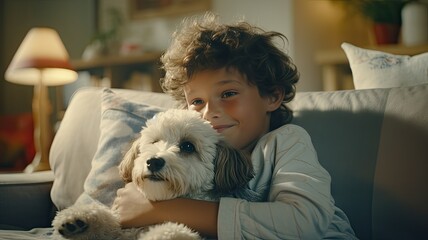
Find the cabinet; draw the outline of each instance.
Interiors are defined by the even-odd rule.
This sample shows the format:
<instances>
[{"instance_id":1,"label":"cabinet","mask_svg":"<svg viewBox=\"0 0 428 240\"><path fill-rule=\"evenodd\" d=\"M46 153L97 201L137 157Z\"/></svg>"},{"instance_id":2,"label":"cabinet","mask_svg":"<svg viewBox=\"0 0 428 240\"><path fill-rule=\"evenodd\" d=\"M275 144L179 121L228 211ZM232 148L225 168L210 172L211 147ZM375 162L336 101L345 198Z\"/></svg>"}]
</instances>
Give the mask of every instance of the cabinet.
<instances>
[{"instance_id":1,"label":"cabinet","mask_svg":"<svg viewBox=\"0 0 428 240\"><path fill-rule=\"evenodd\" d=\"M328 91L340 90L345 89L353 89L353 82L352 75L351 71L347 57L345 53L340 47L336 49L323 50L316 53L315 60L321 67L322 71L323 90ZM393 54L402 55L409 55L411 56L423 53L428 51L428 45L409 46L397 45L384 45L380 46L374 46L364 47L362 48L385 52Z\"/></svg>"},{"instance_id":2,"label":"cabinet","mask_svg":"<svg viewBox=\"0 0 428 240\"><path fill-rule=\"evenodd\" d=\"M161 88L159 84L159 80L162 75L160 62L161 52L152 52L139 55L113 56L107 56L89 60L73 60L72 64L77 72L88 71L91 78L92 85L97 86L103 86L115 88L127 88L157 92L161 92Z\"/></svg>"}]
</instances>

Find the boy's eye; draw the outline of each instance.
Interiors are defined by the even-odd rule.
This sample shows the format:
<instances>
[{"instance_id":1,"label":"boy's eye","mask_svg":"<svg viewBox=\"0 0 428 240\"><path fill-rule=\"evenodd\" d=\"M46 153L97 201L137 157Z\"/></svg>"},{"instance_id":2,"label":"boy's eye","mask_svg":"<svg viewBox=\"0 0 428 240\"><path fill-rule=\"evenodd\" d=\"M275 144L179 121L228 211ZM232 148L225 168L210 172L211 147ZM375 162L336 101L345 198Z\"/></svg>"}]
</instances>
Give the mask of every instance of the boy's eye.
<instances>
[{"instance_id":1,"label":"boy's eye","mask_svg":"<svg viewBox=\"0 0 428 240\"><path fill-rule=\"evenodd\" d=\"M233 91L227 91L223 93L222 93L221 97L224 98L232 97L233 96L237 95L237 92Z\"/></svg>"},{"instance_id":2,"label":"boy's eye","mask_svg":"<svg viewBox=\"0 0 428 240\"><path fill-rule=\"evenodd\" d=\"M196 99L192 101L191 104L192 105L196 105L194 106L200 105L204 103L203 100L199 99Z\"/></svg>"}]
</instances>

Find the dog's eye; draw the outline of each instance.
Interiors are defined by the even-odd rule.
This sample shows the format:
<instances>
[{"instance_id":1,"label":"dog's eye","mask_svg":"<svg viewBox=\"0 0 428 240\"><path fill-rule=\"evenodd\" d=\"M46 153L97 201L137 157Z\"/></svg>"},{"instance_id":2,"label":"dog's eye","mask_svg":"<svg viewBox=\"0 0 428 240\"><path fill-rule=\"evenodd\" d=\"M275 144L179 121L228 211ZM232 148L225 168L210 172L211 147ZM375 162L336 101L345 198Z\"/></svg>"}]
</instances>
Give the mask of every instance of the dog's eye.
<instances>
[{"instance_id":1,"label":"dog's eye","mask_svg":"<svg viewBox=\"0 0 428 240\"><path fill-rule=\"evenodd\" d=\"M195 152L195 147L191 142L187 141L180 143L179 148L180 146L180 152L187 153L191 153Z\"/></svg>"}]
</instances>

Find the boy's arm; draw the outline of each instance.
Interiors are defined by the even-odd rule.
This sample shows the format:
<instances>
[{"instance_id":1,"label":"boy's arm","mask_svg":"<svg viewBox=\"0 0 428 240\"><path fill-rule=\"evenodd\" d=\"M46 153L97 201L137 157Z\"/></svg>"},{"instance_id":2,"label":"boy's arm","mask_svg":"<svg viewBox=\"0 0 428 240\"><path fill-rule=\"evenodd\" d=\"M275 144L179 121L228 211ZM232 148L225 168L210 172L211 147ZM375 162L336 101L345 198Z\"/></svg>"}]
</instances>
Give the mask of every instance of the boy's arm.
<instances>
[{"instance_id":1,"label":"boy's arm","mask_svg":"<svg viewBox=\"0 0 428 240\"><path fill-rule=\"evenodd\" d=\"M279 129L268 136L260 140L253 152L252 159L256 169L255 181L251 182L253 190L265 194L267 202L249 202L244 200L231 198L222 198L220 202L218 221L218 239L322 239L333 218L334 212L334 204L330 192L330 175L319 165L315 151L306 132L292 126Z\"/></svg>"},{"instance_id":2,"label":"boy's arm","mask_svg":"<svg viewBox=\"0 0 428 240\"><path fill-rule=\"evenodd\" d=\"M174 222L178 222L182 223L204 235L212 237L217 237L217 219L218 213L219 203L215 202L196 200L190 199L178 198L176 199L153 203L158 206L162 215L161 219Z\"/></svg>"},{"instance_id":3,"label":"boy's arm","mask_svg":"<svg viewBox=\"0 0 428 240\"><path fill-rule=\"evenodd\" d=\"M202 201L196 200L179 198L171 200L154 202L147 200L142 193L137 190L136 186L132 183L128 183L124 188L119 190L117 196L112 208L119 214L121 225L124 227L138 227L151 225L161 223L167 221L182 223L204 235L213 237L217 237L217 217L219 204L215 202Z\"/></svg>"}]
</instances>

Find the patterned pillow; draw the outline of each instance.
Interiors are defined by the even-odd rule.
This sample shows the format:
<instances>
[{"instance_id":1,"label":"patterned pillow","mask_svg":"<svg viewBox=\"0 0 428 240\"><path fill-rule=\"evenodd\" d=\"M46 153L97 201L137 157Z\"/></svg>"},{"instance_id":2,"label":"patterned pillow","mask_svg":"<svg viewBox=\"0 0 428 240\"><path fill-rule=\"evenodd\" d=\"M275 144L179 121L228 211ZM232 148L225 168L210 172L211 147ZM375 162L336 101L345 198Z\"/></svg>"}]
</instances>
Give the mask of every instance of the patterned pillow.
<instances>
[{"instance_id":1,"label":"patterned pillow","mask_svg":"<svg viewBox=\"0 0 428 240\"><path fill-rule=\"evenodd\" d=\"M341 46L345 52L349 61L352 72L355 89L382 88L386 88L404 86L411 86L426 83L428 83L428 53L419 54L411 57L403 55L395 55L378 51L365 49L357 47L348 43L343 43Z\"/></svg>"},{"instance_id":2,"label":"patterned pillow","mask_svg":"<svg viewBox=\"0 0 428 240\"><path fill-rule=\"evenodd\" d=\"M156 114L164 109L133 102L121 98L109 89L104 89L102 95L102 107L100 129L100 137L97 150L92 161L92 167L90 172L84 183L84 191L77 200L75 204L86 204L98 201L110 207L116 195L116 191L124 185L117 168L124 155L130 146L133 140L137 138L140 131L148 119L152 118Z\"/></svg>"}]
</instances>

